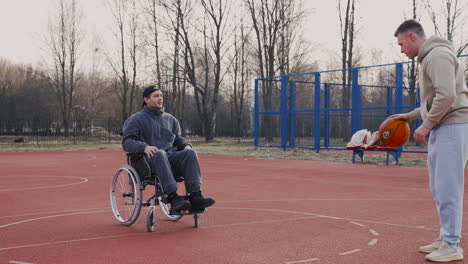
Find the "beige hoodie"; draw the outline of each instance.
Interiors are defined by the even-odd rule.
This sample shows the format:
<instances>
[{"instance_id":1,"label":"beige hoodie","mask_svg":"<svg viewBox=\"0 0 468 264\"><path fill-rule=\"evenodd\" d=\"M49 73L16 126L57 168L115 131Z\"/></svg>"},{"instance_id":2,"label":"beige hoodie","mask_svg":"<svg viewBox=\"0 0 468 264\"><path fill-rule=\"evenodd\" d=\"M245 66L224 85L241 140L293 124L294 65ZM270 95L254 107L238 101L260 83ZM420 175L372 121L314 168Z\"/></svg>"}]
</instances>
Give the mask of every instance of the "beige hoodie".
<instances>
[{"instance_id":1,"label":"beige hoodie","mask_svg":"<svg viewBox=\"0 0 468 264\"><path fill-rule=\"evenodd\" d=\"M432 36L424 42L417 55L419 64L419 81L421 101L421 107L414 110L408 113L411 120L418 119L422 119L425 127L430 129L445 124L468 123L468 90L465 81L463 70L463 66L456 57L452 43L439 37Z\"/></svg>"}]
</instances>

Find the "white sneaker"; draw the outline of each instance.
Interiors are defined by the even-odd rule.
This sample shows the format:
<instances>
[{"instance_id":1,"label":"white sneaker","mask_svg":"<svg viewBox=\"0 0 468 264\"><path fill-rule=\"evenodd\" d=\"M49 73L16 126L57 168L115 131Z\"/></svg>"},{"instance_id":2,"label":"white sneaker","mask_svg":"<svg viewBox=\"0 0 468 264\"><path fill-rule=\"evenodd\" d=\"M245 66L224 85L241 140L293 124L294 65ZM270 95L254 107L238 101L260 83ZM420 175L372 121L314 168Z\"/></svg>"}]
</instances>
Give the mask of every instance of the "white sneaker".
<instances>
[{"instance_id":1,"label":"white sneaker","mask_svg":"<svg viewBox=\"0 0 468 264\"><path fill-rule=\"evenodd\" d=\"M419 247L419 251L425 253L431 253L435 251L442 246L443 240L441 238L437 238L439 239L434 240L434 242L428 245L423 246Z\"/></svg>"},{"instance_id":2,"label":"white sneaker","mask_svg":"<svg viewBox=\"0 0 468 264\"><path fill-rule=\"evenodd\" d=\"M442 241L442 245L436 250L429 254L425 256L426 260L427 260L435 262L449 262L451 261L464 260L463 251L460 247L454 248L450 247L445 241Z\"/></svg>"}]
</instances>

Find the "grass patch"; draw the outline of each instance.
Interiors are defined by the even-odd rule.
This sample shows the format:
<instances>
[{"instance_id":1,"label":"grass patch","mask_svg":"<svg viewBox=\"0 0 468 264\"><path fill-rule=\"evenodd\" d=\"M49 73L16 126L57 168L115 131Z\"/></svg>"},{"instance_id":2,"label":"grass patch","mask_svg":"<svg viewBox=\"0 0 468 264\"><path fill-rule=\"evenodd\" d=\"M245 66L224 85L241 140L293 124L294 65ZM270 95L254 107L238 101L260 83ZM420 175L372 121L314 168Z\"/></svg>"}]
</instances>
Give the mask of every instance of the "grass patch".
<instances>
[{"instance_id":1,"label":"grass patch","mask_svg":"<svg viewBox=\"0 0 468 264\"><path fill-rule=\"evenodd\" d=\"M314 150L302 149L288 149L286 152L276 148L254 148L252 143L246 142L236 143L232 141L227 142L221 140L217 140L209 143L195 143L194 147L199 154L220 155L225 155L252 158L280 159L303 160L309 160L331 162L336 162L351 163L352 155L351 151L322 151L317 154ZM117 150L122 149L120 144L71 144L49 143L44 144L24 143L16 144L0 144L0 151L5 152L19 152L42 151L84 150L107 149L113 149ZM403 152L403 157L401 157L399 166L405 166L426 167L426 158L422 157L414 157L406 156ZM364 164L385 164L386 160L386 153L381 152L370 155L364 155ZM391 164L396 164L392 157L390 157ZM356 162L361 163L358 157Z\"/></svg>"},{"instance_id":2,"label":"grass patch","mask_svg":"<svg viewBox=\"0 0 468 264\"><path fill-rule=\"evenodd\" d=\"M121 144L71 144L49 143L43 143L39 144L31 143L21 143L17 144L0 144L0 152L21 152L44 151L53 151L76 150L86 150L107 149L121 149Z\"/></svg>"},{"instance_id":3,"label":"grass patch","mask_svg":"<svg viewBox=\"0 0 468 264\"><path fill-rule=\"evenodd\" d=\"M300 149L289 149L285 151L275 148L256 148L252 146L242 145L231 145L217 146L201 144L196 146L198 153L214 155L224 155L246 157L256 158L279 159L304 160L309 160L331 162L335 162L352 163L352 151L329 151L323 150L318 153L314 150ZM426 167L426 158L422 157L412 157L406 156L403 152L403 157L400 158L400 162L398 166ZM383 152L370 155L364 155L364 164L385 164L386 160L386 153ZM390 157L390 164L395 164L393 157ZM357 158L356 162L361 163L360 159Z\"/></svg>"}]
</instances>

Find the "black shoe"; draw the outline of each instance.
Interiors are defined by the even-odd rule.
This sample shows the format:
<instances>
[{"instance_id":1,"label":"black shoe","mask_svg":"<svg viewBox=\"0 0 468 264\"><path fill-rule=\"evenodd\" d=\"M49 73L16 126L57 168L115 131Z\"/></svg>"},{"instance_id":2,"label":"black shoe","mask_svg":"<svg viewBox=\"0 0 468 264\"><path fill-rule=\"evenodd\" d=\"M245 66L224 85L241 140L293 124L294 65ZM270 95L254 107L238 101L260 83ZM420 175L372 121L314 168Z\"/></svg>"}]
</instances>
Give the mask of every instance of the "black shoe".
<instances>
[{"instance_id":1,"label":"black shoe","mask_svg":"<svg viewBox=\"0 0 468 264\"><path fill-rule=\"evenodd\" d=\"M171 210L176 211L181 211L190 209L191 205L189 201L185 199L185 197L177 195L175 192L168 195L168 202L171 203Z\"/></svg>"},{"instance_id":2,"label":"black shoe","mask_svg":"<svg viewBox=\"0 0 468 264\"><path fill-rule=\"evenodd\" d=\"M203 210L208 207L214 204L215 202L215 200L211 198L204 198L201 193L202 192L193 192L191 193L190 194L189 199L191 206L191 210L194 211Z\"/></svg>"}]
</instances>

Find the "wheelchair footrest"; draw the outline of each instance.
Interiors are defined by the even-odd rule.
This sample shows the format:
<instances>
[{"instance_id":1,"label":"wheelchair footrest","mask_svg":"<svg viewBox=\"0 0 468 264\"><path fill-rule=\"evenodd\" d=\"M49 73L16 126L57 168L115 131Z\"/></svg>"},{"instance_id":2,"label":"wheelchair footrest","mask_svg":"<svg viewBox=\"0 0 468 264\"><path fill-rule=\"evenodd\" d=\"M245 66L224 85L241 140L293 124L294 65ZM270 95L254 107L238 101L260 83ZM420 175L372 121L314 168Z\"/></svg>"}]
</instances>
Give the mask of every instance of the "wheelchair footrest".
<instances>
[{"instance_id":1,"label":"wheelchair footrest","mask_svg":"<svg viewBox=\"0 0 468 264\"><path fill-rule=\"evenodd\" d=\"M170 214L173 215L191 215L205 213L207 211L206 207L205 209L197 210L193 211L193 210L177 211L170 210Z\"/></svg>"}]
</instances>

